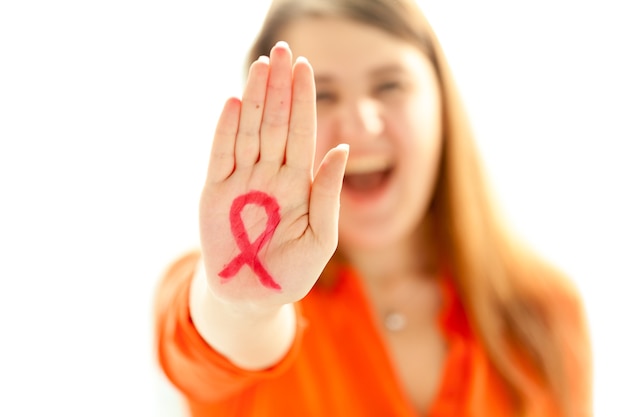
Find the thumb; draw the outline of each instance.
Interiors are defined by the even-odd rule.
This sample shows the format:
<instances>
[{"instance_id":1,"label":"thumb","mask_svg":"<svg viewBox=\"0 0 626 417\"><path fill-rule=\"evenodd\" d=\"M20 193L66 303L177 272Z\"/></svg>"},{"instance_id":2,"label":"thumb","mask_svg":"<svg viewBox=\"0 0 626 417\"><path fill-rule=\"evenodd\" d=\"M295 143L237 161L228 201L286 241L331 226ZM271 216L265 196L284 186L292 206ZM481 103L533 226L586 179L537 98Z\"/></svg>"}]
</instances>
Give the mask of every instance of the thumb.
<instances>
[{"instance_id":1,"label":"thumb","mask_svg":"<svg viewBox=\"0 0 626 417\"><path fill-rule=\"evenodd\" d=\"M346 144L341 144L330 150L324 157L313 180L311 192L309 212L309 223L312 231L317 240L321 242L326 242L333 245L333 249L336 248L338 237L338 225L340 201L340 195L347 161L350 147Z\"/></svg>"}]
</instances>

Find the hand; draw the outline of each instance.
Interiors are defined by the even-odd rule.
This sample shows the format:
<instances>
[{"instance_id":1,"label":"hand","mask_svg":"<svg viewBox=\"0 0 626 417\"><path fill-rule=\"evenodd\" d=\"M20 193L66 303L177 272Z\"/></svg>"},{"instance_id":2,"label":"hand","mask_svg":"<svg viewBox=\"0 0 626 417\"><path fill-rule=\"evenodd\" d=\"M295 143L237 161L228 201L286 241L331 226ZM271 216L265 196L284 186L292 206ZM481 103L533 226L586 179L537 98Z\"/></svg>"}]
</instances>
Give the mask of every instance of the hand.
<instances>
[{"instance_id":1,"label":"hand","mask_svg":"<svg viewBox=\"0 0 626 417\"><path fill-rule=\"evenodd\" d=\"M296 301L304 297L315 283L337 246L339 198L347 156L347 147L342 146L329 150L314 176L313 169L316 133L316 94L312 68L306 59L300 58L292 65L292 55L286 43L278 42L268 57L261 57L251 65L242 99L231 98L226 102L217 125L210 158L208 172L200 203L200 236L204 263L210 290L223 301L246 307L273 307Z\"/></svg>"}]
</instances>

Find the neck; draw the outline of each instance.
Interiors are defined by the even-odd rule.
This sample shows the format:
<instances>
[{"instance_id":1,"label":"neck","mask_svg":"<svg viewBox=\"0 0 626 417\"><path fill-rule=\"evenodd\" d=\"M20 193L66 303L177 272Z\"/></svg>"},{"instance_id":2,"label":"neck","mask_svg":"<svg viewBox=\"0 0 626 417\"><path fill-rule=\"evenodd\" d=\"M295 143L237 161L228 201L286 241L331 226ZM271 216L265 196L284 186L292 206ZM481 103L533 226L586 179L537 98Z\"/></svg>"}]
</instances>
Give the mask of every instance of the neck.
<instances>
[{"instance_id":1,"label":"neck","mask_svg":"<svg viewBox=\"0 0 626 417\"><path fill-rule=\"evenodd\" d=\"M391 244L387 244L376 247L353 247L348 249L342 248L342 253L349 262L359 273L367 285L376 287L390 285L394 282L417 277L429 277L436 274L437 260L431 230L428 223L425 223L413 233Z\"/></svg>"},{"instance_id":2,"label":"neck","mask_svg":"<svg viewBox=\"0 0 626 417\"><path fill-rule=\"evenodd\" d=\"M348 251L342 250L342 254L358 272L364 283L365 288L376 312L384 322L390 313L401 315L407 320L407 326L416 330L429 328L435 320L439 307L440 297L438 285L435 279L438 271L434 248L429 234L422 228L419 232L391 245L375 248L352 248Z\"/></svg>"}]
</instances>

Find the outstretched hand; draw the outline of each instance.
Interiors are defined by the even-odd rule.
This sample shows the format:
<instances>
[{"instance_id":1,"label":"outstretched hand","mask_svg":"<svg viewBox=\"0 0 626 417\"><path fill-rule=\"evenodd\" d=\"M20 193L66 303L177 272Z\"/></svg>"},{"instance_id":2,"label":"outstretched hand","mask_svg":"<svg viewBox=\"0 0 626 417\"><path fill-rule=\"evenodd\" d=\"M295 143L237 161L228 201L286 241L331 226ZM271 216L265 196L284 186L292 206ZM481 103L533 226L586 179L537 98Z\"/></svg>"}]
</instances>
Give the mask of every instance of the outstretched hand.
<instances>
[{"instance_id":1,"label":"outstretched hand","mask_svg":"<svg viewBox=\"0 0 626 417\"><path fill-rule=\"evenodd\" d=\"M268 57L261 57L251 65L242 99L231 98L226 102L216 128L206 181L202 194L200 208L200 232L202 252L210 290L223 301L243 306L270 307L297 301L307 294L337 247L339 198L347 157L347 148L342 146L329 150L315 174L313 170L316 134L316 100L313 70L306 59L300 57L292 65L292 54L286 43L278 42Z\"/></svg>"}]
</instances>

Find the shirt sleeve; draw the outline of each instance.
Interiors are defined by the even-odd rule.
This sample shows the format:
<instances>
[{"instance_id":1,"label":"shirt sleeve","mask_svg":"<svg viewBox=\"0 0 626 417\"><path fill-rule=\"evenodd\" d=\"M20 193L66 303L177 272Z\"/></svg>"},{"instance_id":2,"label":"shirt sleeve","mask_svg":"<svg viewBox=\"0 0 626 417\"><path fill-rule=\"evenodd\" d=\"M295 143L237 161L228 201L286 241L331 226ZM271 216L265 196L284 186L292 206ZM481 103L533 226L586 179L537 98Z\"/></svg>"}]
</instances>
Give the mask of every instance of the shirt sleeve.
<instances>
[{"instance_id":1,"label":"shirt sleeve","mask_svg":"<svg viewBox=\"0 0 626 417\"><path fill-rule=\"evenodd\" d=\"M188 399L208 403L217 402L232 396L248 387L265 379L275 377L291 366L299 350L302 337L302 320L299 306L295 306L298 324L294 344L285 357L275 366L259 371L249 371L239 368L213 349L198 333L192 321L189 310L189 292L191 283L200 254L193 252L180 257L167 269L156 289L155 304L155 337L157 361L167 377Z\"/></svg>"}]
</instances>

